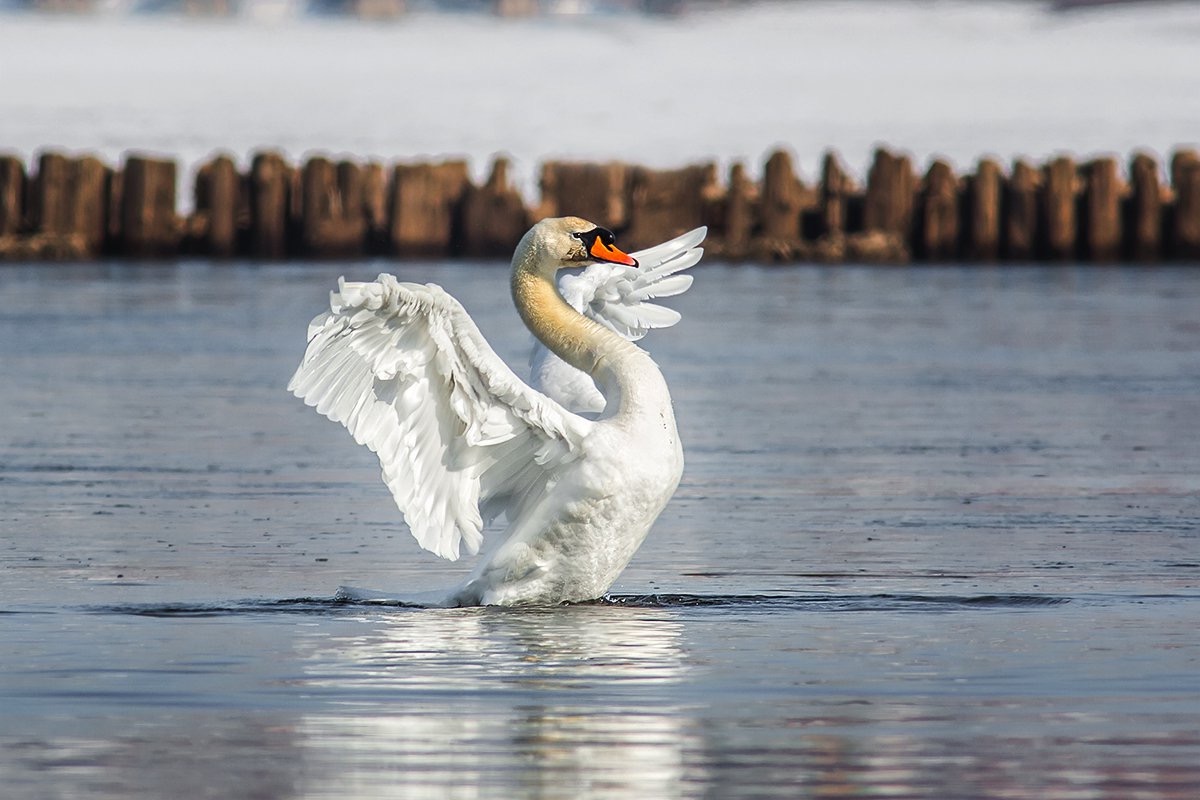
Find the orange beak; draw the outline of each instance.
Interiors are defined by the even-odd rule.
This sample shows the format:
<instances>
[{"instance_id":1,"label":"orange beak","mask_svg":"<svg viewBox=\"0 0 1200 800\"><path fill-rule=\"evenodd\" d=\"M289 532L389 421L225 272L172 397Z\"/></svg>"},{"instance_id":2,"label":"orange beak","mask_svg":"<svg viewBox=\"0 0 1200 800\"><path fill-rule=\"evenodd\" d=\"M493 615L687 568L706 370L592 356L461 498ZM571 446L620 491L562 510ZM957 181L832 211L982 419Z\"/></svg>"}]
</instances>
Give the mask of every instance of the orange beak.
<instances>
[{"instance_id":1,"label":"orange beak","mask_svg":"<svg viewBox=\"0 0 1200 800\"><path fill-rule=\"evenodd\" d=\"M638 262L634 258L613 245L605 245L598 236L593 239L589 252L592 257L599 261L624 265L637 268Z\"/></svg>"}]
</instances>

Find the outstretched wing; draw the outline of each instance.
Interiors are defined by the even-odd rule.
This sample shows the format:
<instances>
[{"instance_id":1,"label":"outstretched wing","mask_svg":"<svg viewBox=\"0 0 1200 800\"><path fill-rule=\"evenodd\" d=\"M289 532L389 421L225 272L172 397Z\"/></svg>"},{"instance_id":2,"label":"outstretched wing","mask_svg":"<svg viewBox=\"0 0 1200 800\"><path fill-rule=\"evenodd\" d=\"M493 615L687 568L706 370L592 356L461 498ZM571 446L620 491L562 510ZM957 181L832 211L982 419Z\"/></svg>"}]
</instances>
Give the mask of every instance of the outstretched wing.
<instances>
[{"instance_id":1,"label":"outstretched wing","mask_svg":"<svg viewBox=\"0 0 1200 800\"><path fill-rule=\"evenodd\" d=\"M344 425L356 440L379 455L384 480L420 546L450 560L458 559L461 545L470 553L478 552L485 523L504 511L514 520L549 488L561 467L578 457L580 446L593 424L524 384L492 350L462 306L438 286L402 283L383 273L373 282L348 282L339 278L338 291L331 293L330 312L317 317L309 327L307 351L287 388L323 415Z\"/></svg>"},{"instance_id":2,"label":"outstretched wing","mask_svg":"<svg viewBox=\"0 0 1200 800\"><path fill-rule=\"evenodd\" d=\"M576 275L564 274L559 283L561 294L575 309L634 342L652 329L672 326L682 318L676 310L647 301L682 294L692 285L693 277L680 272L696 264L704 252L699 246L708 229L700 227L662 244L631 254L640 263L638 268L598 262ZM572 411L582 413L603 411L605 401L590 376L564 362L535 340L530 360L532 385Z\"/></svg>"}]
</instances>

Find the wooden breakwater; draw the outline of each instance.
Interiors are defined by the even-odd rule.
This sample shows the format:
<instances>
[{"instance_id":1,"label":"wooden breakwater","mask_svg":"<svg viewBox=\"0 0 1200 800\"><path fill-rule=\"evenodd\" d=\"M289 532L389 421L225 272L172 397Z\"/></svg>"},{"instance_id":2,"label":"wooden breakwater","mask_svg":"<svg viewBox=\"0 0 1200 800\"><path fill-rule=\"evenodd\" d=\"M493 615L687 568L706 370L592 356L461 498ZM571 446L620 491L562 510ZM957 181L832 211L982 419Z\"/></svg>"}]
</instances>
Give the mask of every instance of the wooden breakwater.
<instances>
[{"instance_id":1,"label":"wooden breakwater","mask_svg":"<svg viewBox=\"0 0 1200 800\"><path fill-rule=\"evenodd\" d=\"M179 169L175 161L130 155L118 169L93 157L44 152L29 167L17 156L0 156L0 260L197 257L255 259L386 257L507 257L525 230L539 218L571 213L613 228L631 250L647 246L699 225L710 226L706 247L718 258L764 262L864 263L1039 261L1200 261L1200 153L1177 150L1164 168L1151 155L1135 154L1124 171L1113 157L1078 162L1065 155L1039 165L1020 159L1007 168L993 159L981 159L969 174L958 175L947 161L936 160L920 175L909 157L882 148L876 151L862 184L833 152L826 153L818 180L810 184L799 178L786 151L771 153L758 177L736 163L722 182L713 162L664 171L620 163L546 162L540 169L541 198L531 204L510 184L507 161L498 158L482 185L472 182L466 161L385 164L313 157L297 166L273 151L256 153L244 171L226 154L201 164L194 175L194 210L182 215L176 205Z\"/></svg>"}]
</instances>

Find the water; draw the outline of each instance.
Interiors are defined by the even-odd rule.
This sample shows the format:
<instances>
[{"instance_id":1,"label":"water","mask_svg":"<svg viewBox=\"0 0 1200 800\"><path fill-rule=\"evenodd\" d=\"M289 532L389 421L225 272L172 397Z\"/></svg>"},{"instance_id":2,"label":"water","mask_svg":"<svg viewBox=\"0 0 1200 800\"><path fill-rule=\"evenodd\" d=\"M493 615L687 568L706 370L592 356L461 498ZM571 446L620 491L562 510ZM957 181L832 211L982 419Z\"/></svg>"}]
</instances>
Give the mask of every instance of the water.
<instances>
[{"instance_id":1,"label":"water","mask_svg":"<svg viewBox=\"0 0 1200 800\"><path fill-rule=\"evenodd\" d=\"M282 389L303 349L304 329L338 274L369 278L380 265L8 266L0 275L0 532L0 774L9 798L270 797L782 797L840 795L927 798L1193 798L1200 781L1200 346L1200 286L1193 268L701 268L694 289L676 301L685 321L647 339L672 386L689 464L678 494L606 603L536 610L419 610L336 602L339 583L414 591L450 586L466 568L424 554L401 528L371 455ZM527 342L509 303L501 264L389 264L402 278L438 281L462 299L501 354L519 364Z\"/></svg>"}]
</instances>

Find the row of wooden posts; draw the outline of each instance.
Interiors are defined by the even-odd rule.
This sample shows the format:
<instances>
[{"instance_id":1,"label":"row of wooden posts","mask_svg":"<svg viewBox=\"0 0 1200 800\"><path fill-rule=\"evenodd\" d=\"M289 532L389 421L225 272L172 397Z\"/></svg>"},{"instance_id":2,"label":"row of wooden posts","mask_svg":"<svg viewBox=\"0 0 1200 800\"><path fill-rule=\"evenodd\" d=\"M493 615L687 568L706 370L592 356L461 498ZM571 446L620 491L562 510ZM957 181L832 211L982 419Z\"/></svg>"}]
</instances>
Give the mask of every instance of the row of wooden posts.
<instances>
[{"instance_id":1,"label":"row of wooden posts","mask_svg":"<svg viewBox=\"0 0 1200 800\"><path fill-rule=\"evenodd\" d=\"M959 177L949 163L938 159L919 177L909 157L879 148L860 187L834 152L826 153L819 178L813 185L800 180L787 151L771 153L757 181L739 162L722 182L712 162L664 171L620 163L546 162L540 169L541 198L531 205L510 183L508 161L496 159L486 182L476 186L465 161L383 164L313 157L297 167L275 152L256 153L244 173L227 154L202 163L194 177L194 210L185 216L177 210L177 163L131 154L117 170L95 157L42 152L31 171L17 156L0 156L0 260L67 260L190 257L255 259L389 257L507 257L527 227L542 217L572 214L613 228L629 250L648 246L699 225L709 225L708 249L718 258L765 262L1054 261L1200 261L1200 154L1179 149L1164 168L1149 154L1134 154L1126 171L1111 156L1078 163L1065 155L1038 166L1020 159L1006 169L993 159L981 159L970 174Z\"/></svg>"}]
</instances>

